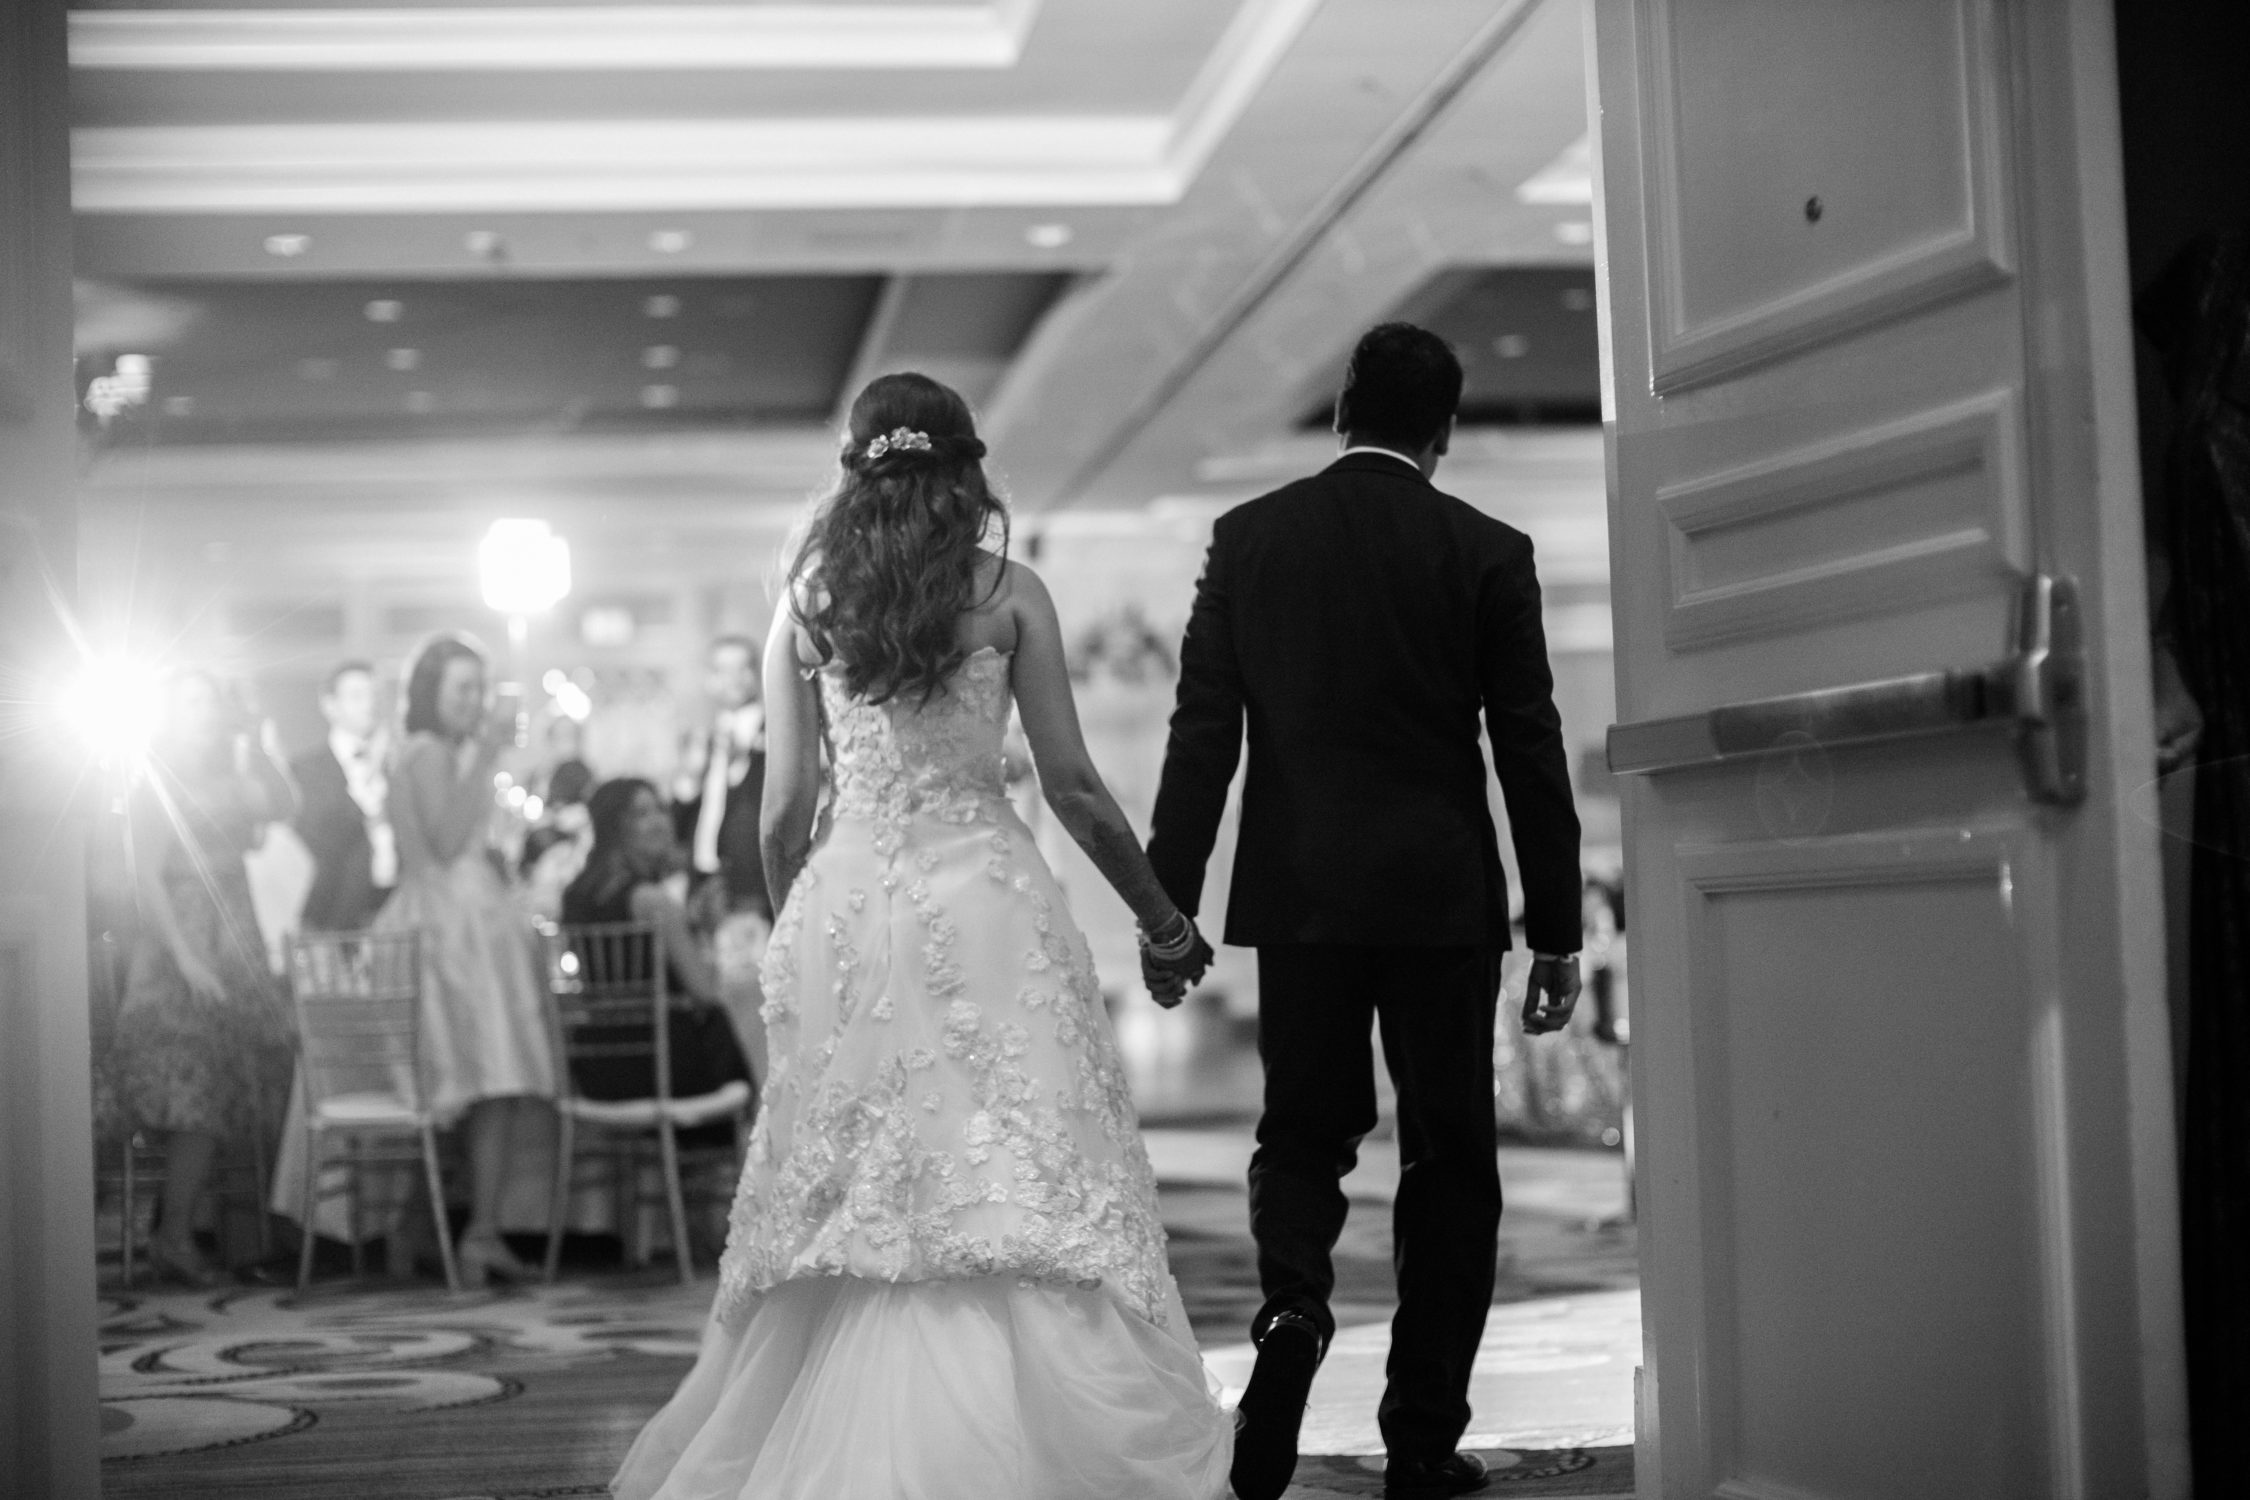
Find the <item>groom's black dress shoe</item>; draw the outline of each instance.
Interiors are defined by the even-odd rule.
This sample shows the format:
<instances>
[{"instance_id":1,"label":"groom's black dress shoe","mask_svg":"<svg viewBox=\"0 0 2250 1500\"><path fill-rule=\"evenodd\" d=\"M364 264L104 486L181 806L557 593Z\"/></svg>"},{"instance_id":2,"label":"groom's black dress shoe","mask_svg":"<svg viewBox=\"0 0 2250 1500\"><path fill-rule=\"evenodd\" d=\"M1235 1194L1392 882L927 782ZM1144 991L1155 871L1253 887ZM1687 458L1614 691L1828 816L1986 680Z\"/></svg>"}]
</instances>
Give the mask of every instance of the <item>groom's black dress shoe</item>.
<instances>
[{"instance_id":1,"label":"groom's black dress shoe","mask_svg":"<svg viewBox=\"0 0 2250 1500\"><path fill-rule=\"evenodd\" d=\"M1236 1440L1230 1478L1237 1500L1278 1500L1288 1486L1296 1465L1298 1436L1311 1384L1323 1353L1321 1336L1309 1317L1297 1312L1283 1312L1272 1319L1259 1342L1256 1363L1238 1408Z\"/></svg>"},{"instance_id":2,"label":"groom's black dress shoe","mask_svg":"<svg viewBox=\"0 0 2250 1500\"><path fill-rule=\"evenodd\" d=\"M1393 1459L1385 1468L1385 1493L1387 1500L1429 1500L1472 1492L1484 1488L1488 1480L1488 1466L1476 1455L1458 1452L1431 1464Z\"/></svg>"}]
</instances>

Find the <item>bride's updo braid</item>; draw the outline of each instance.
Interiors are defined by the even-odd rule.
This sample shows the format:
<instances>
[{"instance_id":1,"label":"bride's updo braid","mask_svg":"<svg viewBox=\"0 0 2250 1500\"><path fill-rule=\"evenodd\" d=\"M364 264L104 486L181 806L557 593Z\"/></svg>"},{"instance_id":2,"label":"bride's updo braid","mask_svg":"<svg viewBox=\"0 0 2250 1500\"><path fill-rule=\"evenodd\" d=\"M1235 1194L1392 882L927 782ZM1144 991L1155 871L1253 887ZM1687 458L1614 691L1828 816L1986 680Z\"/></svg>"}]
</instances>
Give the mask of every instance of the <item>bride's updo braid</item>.
<instances>
[{"instance_id":1,"label":"bride's updo braid","mask_svg":"<svg viewBox=\"0 0 2250 1500\"><path fill-rule=\"evenodd\" d=\"M880 702L905 693L926 702L966 658L956 639L958 615L975 604L978 564L991 553L1006 554L1008 513L988 485L980 463L986 452L965 402L950 388L921 374L878 376L855 399L844 436L837 482L815 509L787 575L803 623L818 653L843 667L849 692Z\"/></svg>"}]
</instances>

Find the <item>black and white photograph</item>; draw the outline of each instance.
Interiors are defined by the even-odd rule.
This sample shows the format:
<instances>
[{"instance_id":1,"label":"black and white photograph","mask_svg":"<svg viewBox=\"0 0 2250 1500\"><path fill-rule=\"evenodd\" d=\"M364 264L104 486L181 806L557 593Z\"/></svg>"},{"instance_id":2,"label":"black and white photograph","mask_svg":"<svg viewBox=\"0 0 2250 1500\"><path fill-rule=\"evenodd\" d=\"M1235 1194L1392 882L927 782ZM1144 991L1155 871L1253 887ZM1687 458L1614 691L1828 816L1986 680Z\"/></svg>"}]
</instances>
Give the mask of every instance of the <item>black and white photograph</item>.
<instances>
[{"instance_id":1,"label":"black and white photograph","mask_svg":"<svg viewBox=\"0 0 2250 1500\"><path fill-rule=\"evenodd\" d=\"M0 1500L2224 1500L2250 1493L2250 7L2228 0L8 0L0 9Z\"/></svg>"}]
</instances>

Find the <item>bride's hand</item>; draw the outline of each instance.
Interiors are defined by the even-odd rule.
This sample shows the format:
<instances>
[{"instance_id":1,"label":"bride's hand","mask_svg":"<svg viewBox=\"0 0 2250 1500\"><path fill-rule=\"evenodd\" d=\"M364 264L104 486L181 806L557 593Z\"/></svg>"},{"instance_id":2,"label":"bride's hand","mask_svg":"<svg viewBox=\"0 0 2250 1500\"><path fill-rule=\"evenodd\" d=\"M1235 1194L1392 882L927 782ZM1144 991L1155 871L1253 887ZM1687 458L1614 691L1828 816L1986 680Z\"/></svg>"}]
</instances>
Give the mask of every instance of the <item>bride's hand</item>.
<instances>
[{"instance_id":1,"label":"bride's hand","mask_svg":"<svg viewBox=\"0 0 2250 1500\"><path fill-rule=\"evenodd\" d=\"M1182 914L1180 920L1185 923L1186 947L1176 956L1167 957L1156 952L1145 932L1140 935L1140 955L1143 979L1152 997L1161 1007L1174 1008L1182 1002L1190 988L1201 981L1215 958L1215 952L1190 920ZM1167 948L1179 947L1179 940L1176 936Z\"/></svg>"}]
</instances>

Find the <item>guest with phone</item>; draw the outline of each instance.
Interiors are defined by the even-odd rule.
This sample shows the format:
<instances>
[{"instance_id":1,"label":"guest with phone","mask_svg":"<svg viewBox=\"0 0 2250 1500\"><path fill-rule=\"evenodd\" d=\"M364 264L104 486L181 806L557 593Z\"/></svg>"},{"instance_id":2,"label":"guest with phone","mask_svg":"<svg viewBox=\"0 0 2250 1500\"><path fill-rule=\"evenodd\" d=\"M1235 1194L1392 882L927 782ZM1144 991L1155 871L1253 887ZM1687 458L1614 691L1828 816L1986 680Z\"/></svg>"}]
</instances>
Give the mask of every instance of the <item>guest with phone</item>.
<instances>
[{"instance_id":1,"label":"guest with phone","mask_svg":"<svg viewBox=\"0 0 2250 1500\"><path fill-rule=\"evenodd\" d=\"M471 1173L471 1215L459 1242L459 1263L465 1282L524 1278L530 1271L499 1238L498 1208L520 1115L531 1102L554 1097L556 1076L528 916L487 854L496 762L515 741L518 713L504 697L487 709L487 667L481 651L460 636L440 635L419 651L407 675L404 745L392 787L391 812L400 861L399 886L375 923L379 930L419 930L422 944L422 1070L425 1096L443 1120L466 1119Z\"/></svg>"}]
</instances>

